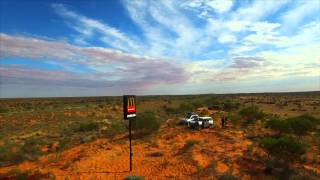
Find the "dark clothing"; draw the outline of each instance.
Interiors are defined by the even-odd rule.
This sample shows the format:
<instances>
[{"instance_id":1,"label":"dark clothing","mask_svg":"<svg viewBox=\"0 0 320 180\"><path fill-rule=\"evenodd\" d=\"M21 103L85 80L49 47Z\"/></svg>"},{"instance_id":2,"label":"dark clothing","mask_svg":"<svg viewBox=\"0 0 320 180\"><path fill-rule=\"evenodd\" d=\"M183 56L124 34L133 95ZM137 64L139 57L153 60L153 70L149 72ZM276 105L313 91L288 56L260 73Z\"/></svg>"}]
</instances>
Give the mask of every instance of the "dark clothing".
<instances>
[{"instance_id":1,"label":"dark clothing","mask_svg":"<svg viewBox=\"0 0 320 180\"><path fill-rule=\"evenodd\" d=\"M226 125L227 123L227 117L223 116L221 119L221 125L223 129Z\"/></svg>"}]
</instances>

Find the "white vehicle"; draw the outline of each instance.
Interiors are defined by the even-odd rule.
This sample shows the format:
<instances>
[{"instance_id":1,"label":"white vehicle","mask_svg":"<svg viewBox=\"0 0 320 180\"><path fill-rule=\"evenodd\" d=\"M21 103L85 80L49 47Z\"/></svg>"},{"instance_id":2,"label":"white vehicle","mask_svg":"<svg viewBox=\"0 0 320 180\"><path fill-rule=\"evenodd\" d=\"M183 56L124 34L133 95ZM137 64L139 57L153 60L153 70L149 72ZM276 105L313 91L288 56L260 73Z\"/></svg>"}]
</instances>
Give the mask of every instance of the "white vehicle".
<instances>
[{"instance_id":1,"label":"white vehicle","mask_svg":"<svg viewBox=\"0 0 320 180\"><path fill-rule=\"evenodd\" d=\"M189 126L189 125L192 120L195 120L199 117L196 113L190 112L188 113L187 113L186 117L182 119L181 119L180 123L183 124L185 124Z\"/></svg>"},{"instance_id":2,"label":"white vehicle","mask_svg":"<svg viewBox=\"0 0 320 180\"><path fill-rule=\"evenodd\" d=\"M200 116L195 113L191 112L187 114L186 118L182 119L181 122L182 124L186 124L189 126L187 127L197 128L195 129L206 128L212 126L213 126L214 122L212 118L210 117L198 117Z\"/></svg>"}]
</instances>

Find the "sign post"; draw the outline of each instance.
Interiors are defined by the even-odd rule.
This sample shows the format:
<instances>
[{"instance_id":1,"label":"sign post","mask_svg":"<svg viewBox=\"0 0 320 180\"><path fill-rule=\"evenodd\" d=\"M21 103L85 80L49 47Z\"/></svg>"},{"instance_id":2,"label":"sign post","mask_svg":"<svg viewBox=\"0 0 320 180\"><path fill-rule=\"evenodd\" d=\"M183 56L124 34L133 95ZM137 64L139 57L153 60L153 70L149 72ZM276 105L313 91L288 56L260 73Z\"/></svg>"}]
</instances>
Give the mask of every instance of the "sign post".
<instances>
[{"instance_id":1,"label":"sign post","mask_svg":"<svg viewBox=\"0 0 320 180\"><path fill-rule=\"evenodd\" d=\"M134 117L136 117L136 96L134 95L124 95L123 98L123 108L124 118L125 120L129 120L129 137L130 155L130 165L129 163L130 169L130 176L132 176L132 158L133 154L132 147L132 142L131 144L132 139L131 130L132 122L131 122Z\"/></svg>"}]
</instances>

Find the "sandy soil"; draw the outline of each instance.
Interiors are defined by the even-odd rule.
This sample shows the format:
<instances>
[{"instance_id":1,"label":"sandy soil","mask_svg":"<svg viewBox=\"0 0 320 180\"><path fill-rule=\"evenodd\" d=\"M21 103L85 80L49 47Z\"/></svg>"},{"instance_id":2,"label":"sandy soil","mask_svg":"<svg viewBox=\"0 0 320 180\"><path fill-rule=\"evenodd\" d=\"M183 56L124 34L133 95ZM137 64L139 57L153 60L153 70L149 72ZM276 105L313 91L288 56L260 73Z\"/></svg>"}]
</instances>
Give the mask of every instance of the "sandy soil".
<instances>
[{"instance_id":1,"label":"sandy soil","mask_svg":"<svg viewBox=\"0 0 320 180\"><path fill-rule=\"evenodd\" d=\"M220 175L227 172L239 177L246 178L240 172L240 167L238 159L243 156L248 147L252 142L244 137L244 132L230 128L224 129L217 128L209 129L204 129L200 131L194 131L180 127L171 128L164 126L151 141L134 140L133 174L143 176L147 179L193 179L197 178L206 179L214 179ZM58 154L52 154L42 157L37 162L25 162L18 165L19 169L38 169L42 172L52 172L56 177L56 179L122 179L129 175L129 152L128 141L126 137L118 137L113 140L105 139L101 139L66 150ZM189 149L185 151L184 146L187 140L196 140L198 143ZM0 172L5 172L13 168L13 167L0 168Z\"/></svg>"}]
</instances>

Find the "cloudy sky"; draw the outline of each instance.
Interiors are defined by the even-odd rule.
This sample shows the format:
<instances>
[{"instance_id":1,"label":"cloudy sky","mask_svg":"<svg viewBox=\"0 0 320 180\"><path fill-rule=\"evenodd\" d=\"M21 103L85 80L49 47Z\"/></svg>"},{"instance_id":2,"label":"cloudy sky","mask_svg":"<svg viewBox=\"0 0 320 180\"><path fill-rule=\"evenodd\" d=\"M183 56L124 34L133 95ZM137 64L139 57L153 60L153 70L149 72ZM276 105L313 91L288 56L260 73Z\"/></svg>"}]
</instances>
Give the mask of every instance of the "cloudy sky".
<instances>
[{"instance_id":1,"label":"cloudy sky","mask_svg":"<svg viewBox=\"0 0 320 180\"><path fill-rule=\"evenodd\" d=\"M85 1L52 1L48 0L36 1L0 0L0 97L82 96L118 95L127 94L188 94L211 93L260 92L320 90L320 0L257 0L253 1L241 0L173 0L136 1L132 0L106 1L101 0Z\"/></svg>"}]
</instances>

